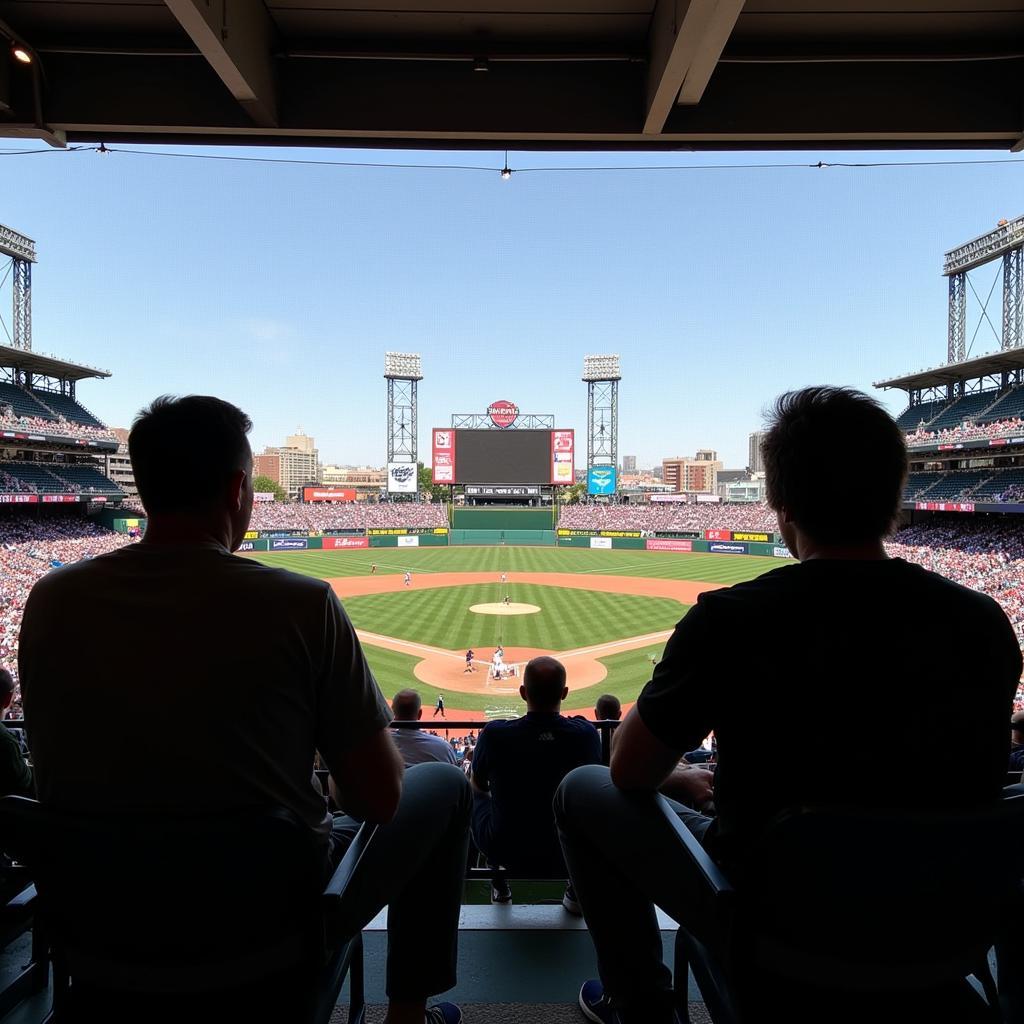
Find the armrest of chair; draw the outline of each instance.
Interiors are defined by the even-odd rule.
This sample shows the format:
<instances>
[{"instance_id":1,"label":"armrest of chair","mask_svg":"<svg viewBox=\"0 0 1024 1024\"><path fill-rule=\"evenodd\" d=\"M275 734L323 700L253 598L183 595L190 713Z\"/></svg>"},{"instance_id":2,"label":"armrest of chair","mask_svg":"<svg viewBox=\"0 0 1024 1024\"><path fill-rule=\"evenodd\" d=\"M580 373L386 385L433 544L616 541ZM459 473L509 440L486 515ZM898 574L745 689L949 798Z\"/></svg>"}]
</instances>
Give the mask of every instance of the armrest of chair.
<instances>
[{"instance_id":1,"label":"armrest of chair","mask_svg":"<svg viewBox=\"0 0 1024 1024\"><path fill-rule=\"evenodd\" d=\"M732 899L735 891L732 885L722 870L713 860L694 835L683 823L662 795L658 794L656 798L659 808L679 840L682 848L698 872L703 884L715 902Z\"/></svg>"},{"instance_id":2,"label":"armrest of chair","mask_svg":"<svg viewBox=\"0 0 1024 1024\"><path fill-rule=\"evenodd\" d=\"M337 905L344 897L355 876L356 872L372 841L378 826L364 823L359 829L325 887L322 896L323 902L329 907Z\"/></svg>"}]
</instances>

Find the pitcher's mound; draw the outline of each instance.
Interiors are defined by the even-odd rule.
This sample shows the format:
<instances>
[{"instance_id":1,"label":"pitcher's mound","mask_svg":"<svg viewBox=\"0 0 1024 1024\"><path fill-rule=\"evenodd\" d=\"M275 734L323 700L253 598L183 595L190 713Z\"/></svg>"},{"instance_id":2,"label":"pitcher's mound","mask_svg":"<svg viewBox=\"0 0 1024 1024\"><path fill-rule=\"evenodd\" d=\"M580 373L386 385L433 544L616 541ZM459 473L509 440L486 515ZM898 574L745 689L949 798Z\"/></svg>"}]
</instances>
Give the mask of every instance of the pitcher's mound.
<instances>
[{"instance_id":1,"label":"pitcher's mound","mask_svg":"<svg viewBox=\"0 0 1024 1024\"><path fill-rule=\"evenodd\" d=\"M471 606L470 611L478 614L493 615L520 615L537 613L541 611L540 607L532 604L524 603L484 603Z\"/></svg>"}]
</instances>

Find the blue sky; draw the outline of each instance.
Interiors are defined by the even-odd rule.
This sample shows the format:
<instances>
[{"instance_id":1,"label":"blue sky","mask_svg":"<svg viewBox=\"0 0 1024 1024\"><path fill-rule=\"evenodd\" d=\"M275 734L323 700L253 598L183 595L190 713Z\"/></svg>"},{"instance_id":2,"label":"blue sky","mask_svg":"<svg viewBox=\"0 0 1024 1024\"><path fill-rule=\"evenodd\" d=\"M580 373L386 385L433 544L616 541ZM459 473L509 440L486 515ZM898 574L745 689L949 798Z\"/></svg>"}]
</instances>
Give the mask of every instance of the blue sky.
<instances>
[{"instance_id":1,"label":"blue sky","mask_svg":"<svg viewBox=\"0 0 1024 1024\"><path fill-rule=\"evenodd\" d=\"M586 388L579 380L584 353L620 352L620 451L648 464L701 447L717 448L729 467L745 465L748 432L759 427L764 405L782 390L813 383L842 383L869 390L872 381L945 361L947 283L940 273L942 252L1024 211L1021 164L854 169L709 169L703 165L825 161L1003 159L1005 154L509 154L512 168L617 165L631 170L516 173L506 182L495 172L305 166L43 150L28 156L0 156L4 201L0 220L36 239L40 260L34 272L34 348L107 368L113 378L81 385L80 398L111 425L127 425L137 408L159 393L211 392L240 404L254 419L254 449L280 442L299 427L316 437L324 462L382 464L385 454L384 350L421 351L426 375L420 386L420 453L428 452L429 427L447 424L452 412L482 411L495 399L511 399L525 412L553 412L560 426L586 430ZM174 148L170 151L295 159L501 165L502 154ZM981 325L972 354L999 347L986 323ZM995 266L976 271L975 286L986 296ZM882 396L895 412L905 404L899 391ZM652 163L694 167L684 171L643 170ZM999 323L999 286L989 313Z\"/></svg>"}]
</instances>

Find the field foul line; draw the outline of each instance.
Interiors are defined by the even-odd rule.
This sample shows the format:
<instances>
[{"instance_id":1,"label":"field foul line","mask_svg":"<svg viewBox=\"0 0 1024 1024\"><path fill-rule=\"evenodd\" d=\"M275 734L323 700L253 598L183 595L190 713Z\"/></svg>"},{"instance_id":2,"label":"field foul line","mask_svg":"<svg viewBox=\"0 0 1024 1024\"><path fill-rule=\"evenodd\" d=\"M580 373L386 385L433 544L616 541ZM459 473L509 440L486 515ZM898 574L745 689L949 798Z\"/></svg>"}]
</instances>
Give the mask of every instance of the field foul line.
<instances>
[{"instance_id":1,"label":"field foul line","mask_svg":"<svg viewBox=\"0 0 1024 1024\"><path fill-rule=\"evenodd\" d=\"M665 640L672 635L673 629L655 633L617 640L598 645L560 652L556 656L565 658L582 656L614 648L621 648L628 644L630 648L638 648L648 644Z\"/></svg>"},{"instance_id":2,"label":"field foul line","mask_svg":"<svg viewBox=\"0 0 1024 1024\"><path fill-rule=\"evenodd\" d=\"M463 655L437 648L384 635L364 631L356 629L356 634L361 641L365 640L371 644L389 649L406 649L418 651L434 656L442 656L457 659L464 659Z\"/></svg>"},{"instance_id":3,"label":"field foul line","mask_svg":"<svg viewBox=\"0 0 1024 1024\"><path fill-rule=\"evenodd\" d=\"M613 568L600 568L588 570L580 570L577 574L613 573L617 573L635 568L649 567L650 563L635 563L631 565L621 566L616 566Z\"/></svg>"},{"instance_id":4,"label":"field foul line","mask_svg":"<svg viewBox=\"0 0 1024 1024\"><path fill-rule=\"evenodd\" d=\"M378 567L389 568L395 569L400 572L410 571L414 575L417 573L428 574L440 572L440 570L427 569L421 568L411 569L407 566L399 566L388 563L377 562Z\"/></svg>"}]
</instances>

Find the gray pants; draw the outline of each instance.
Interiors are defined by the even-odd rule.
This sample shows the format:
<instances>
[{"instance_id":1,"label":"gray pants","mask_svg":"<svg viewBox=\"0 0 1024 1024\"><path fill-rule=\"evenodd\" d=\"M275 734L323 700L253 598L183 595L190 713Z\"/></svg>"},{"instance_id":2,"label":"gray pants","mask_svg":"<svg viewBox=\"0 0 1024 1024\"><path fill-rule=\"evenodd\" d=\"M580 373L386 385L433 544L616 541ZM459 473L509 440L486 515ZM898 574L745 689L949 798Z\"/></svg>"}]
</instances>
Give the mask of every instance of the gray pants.
<instances>
[{"instance_id":1,"label":"gray pants","mask_svg":"<svg viewBox=\"0 0 1024 1024\"><path fill-rule=\"evenodd\" d=\"M365 926L384 906L388 906L388 936L387 995L394 1001L420 1000L452 988L456 982L458 926L468 852L471 791L467 779L459 769L449 764L425 763L406 769L399 808L391 822L378 828L347 904L345 920L336 925L350 934ZM361 825L358 821L344 814L334 818L331 840L331 862L337 864Z\"/></svg>"},{"instance_id":2,"label":"gray pants","mask_svg":"<svg viewBox=\"0 0 1024 1024\"><path fill-rule=\"evenodd\" d=\"M662 941L655 911L655 903L699 937L702 925L693 908L702 906L699 881L679 855L678 839L656 806L653 795L624 793L613 784L607 767L585 765L566 776L555 796L554 811L566 863L596 949L600 976L607 996L615 1007L645 1012L654 1020L667 1015L672 999L672 977L662 958ZM670 804L682 820L701 841L713 820L670 800Z\"/></svg>"}]
</instances>

